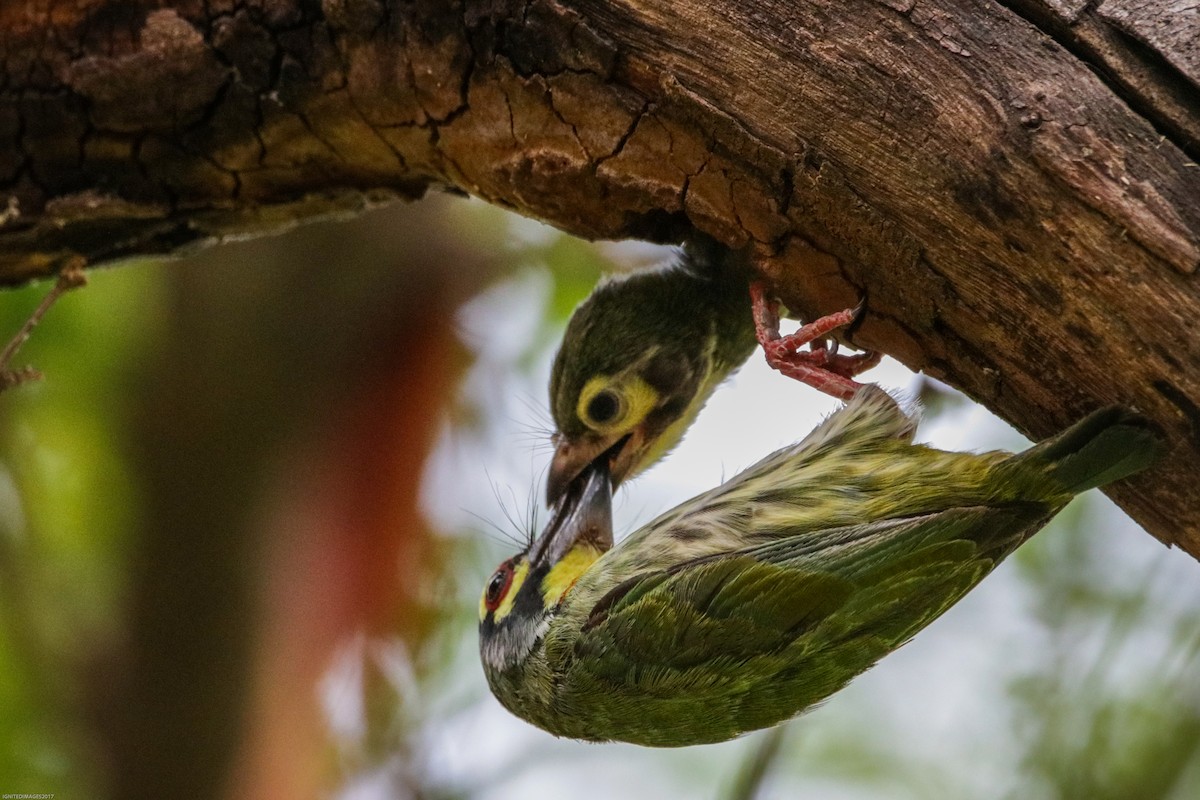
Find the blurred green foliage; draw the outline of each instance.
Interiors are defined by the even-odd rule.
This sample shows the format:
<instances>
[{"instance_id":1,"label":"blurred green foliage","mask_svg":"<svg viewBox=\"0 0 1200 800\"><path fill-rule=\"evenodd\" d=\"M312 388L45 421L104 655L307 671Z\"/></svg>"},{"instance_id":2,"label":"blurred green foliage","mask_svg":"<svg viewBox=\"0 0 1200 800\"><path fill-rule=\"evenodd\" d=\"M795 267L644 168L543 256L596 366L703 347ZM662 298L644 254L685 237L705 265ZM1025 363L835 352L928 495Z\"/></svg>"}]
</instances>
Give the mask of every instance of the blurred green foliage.
<instances>
[{"instance_id":1,"label":"blurred green foliage","mask_svg":"<svg viewBox=\"0 0 1200 800\"><path fill-rule=\"evenodd\" d=\"M157 302L162 267L132 263L119 269L93 272L88 286L62 297L16 359L15 365L33 364L47 376L43 381L24 384L0 395L0 706L0 789L7 791L60 791L69 796L97 796L102 772L88 735L92 670L107 669L107 645L120 635L132 515L136 514L138 496L124 447L126 382L145 342L150 341L161 310ZM0 338L16 331L48 291L49 283L39 283L6 294L0 307Z\"/></svg>"},{"instance_id":2,"label":"blurred green foliage","mask_svg":"<svg viewBox=\"0 0 1200 800\"><path fill-rule=\"evenodd\" d=\"M1163 552L1141 564L1125 562L1115 548L1096 547L1095 535L1106 523L1094 504L1076 504L1060 525L1058 535L1019 561L1033 596L1030 607L1045 630L1046 644L1033 668L1012 676L1009 686L1024 752L1019 765L1028 782L1010 797L1055 800L1183 800L1200 796L1200 611L1193 588L1180 594L1164 578L1173 572L1166 567L1170 554Z\"/></svg>"}]
</instances>

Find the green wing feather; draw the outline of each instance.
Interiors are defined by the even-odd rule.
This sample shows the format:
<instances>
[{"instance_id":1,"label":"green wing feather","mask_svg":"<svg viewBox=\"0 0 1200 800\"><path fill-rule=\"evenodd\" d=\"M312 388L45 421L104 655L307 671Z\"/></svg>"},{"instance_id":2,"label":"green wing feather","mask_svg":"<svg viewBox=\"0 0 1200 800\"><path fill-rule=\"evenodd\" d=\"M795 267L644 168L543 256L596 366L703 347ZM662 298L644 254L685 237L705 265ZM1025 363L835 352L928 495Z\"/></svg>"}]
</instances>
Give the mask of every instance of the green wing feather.
<instances>
[{"instance_id":1,"label":"green wing feather","mask_svg":"<svg viewBox=\"0 0 1200 800\"><path fill-rule=\"evenodd\" d=\"M590 731L570 733L588 738L617 738L661 746L719 740L780 721L827 697L931 622L984 577L1005 554L1048 516L1049 507L1029 502L1001 508L957 508L907 519L889 520L805 534L636 576L617 587L597 604L576 642L575 655L560 687L568 706L575 691L588 698Z\"/></svg>"},{"instance_id":2,"label":"green wing feather","mask_svg":"<svg viewBox=\"0 0 1200 800\"><path fill-rule=\"evenodd\" d=\"M949 454L911 443L913 421L882 391L864 391L796 446L772 454L727 483L661 516L604 556L583 575L540 637L536 654L510 674L489 673L490 681L511 681L496 692L525 717L558 735L668 747L718 741L780 722L827 698L942 614L1079 491L1134 473L1153 461L1161 447L1155 431L1137 417L1119 409L1104 409L1022 454Z\"/></svg>"}]
</instances>

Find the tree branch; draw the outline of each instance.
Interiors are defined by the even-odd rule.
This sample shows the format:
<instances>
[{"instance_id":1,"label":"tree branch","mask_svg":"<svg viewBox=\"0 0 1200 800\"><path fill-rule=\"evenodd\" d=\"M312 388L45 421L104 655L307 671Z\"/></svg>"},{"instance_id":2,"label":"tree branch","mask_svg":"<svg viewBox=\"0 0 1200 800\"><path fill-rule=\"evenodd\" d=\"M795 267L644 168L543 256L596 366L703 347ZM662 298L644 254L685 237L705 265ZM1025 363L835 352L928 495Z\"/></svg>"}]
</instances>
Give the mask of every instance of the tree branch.
<instances>
[{"instance_id":1,"label":"tree branch","mask_svg":"<svg viewBox=\"0 0 1200 800\"><path fill-rule=\"evenodd\" d=\"M713 1L661 0L415 0L267 0L152 3L100 0L67 6L41 1L0 6L0 50L6 54L0 103L0 280L11 284L49 273L76 255L94 263L268 229L438 187L466 191L586 237L679 239L697 229L750 254L791 307L810 315L852 305L869 289L869 311L856 339L963 389L1038 439L1103 403L1120 402L1156 419L1172 443L1165 465L1110 492L1153 534L1200 557L1200 340L1195 333L1200 259L1200 13L1159 2L1052 0Z\"/></svg>"}]
</instances>

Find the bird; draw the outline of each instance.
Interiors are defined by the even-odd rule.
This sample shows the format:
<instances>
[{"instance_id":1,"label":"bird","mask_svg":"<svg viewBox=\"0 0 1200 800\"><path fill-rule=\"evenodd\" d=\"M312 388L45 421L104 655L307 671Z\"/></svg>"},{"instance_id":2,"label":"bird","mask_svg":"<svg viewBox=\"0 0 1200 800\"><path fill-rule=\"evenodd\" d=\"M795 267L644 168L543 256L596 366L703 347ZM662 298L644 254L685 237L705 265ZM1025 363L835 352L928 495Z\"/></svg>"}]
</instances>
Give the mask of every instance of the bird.
<instances>
[{"instance_id":1,"label":"bird","mask_svg":"<svg viewBox=\"0 0 1200 800\"><path fill-rule=\"evenodd\" d=\"M480 653L491 691L510 712L559 737L669 747L717 742L784 721L830 696L946 611L1082 491L1132 475L1152 464L1162 449L1158 432L1140 416L1116 406L1097 410L1063 432L1018 454L949 452L913 442L918 416L876 385L866 385L800 442L773 453L729 480L667 512L614 546L611 520L612 482L605 459L592 461L571 485L544 532L520 553L503 562L487 581L479 605Z\"/></svg>"},{"instance_id":2,"label":"bird","mask_svg":"<svg viewBox=\"0 0 1200 800\"><path fill-rule=\"evenodd\" d=\"M745 256L708 239L695 238L684 246L678 259L659 268L640 271L602 282L573 313L552 365L549 390L554 450L546 481L546 503L553 507L571 483L594 459L605 458L615 486L645 469L669 452L677 444L715 389L761 345L769 366L845 401L862 386L852 377L878 363L879 353L841 354L827 337L836 329L853 325L861 317L863 306L820 317L789 336L779 334L779 304L752 271Z\"/></svg>"}]
</instances>

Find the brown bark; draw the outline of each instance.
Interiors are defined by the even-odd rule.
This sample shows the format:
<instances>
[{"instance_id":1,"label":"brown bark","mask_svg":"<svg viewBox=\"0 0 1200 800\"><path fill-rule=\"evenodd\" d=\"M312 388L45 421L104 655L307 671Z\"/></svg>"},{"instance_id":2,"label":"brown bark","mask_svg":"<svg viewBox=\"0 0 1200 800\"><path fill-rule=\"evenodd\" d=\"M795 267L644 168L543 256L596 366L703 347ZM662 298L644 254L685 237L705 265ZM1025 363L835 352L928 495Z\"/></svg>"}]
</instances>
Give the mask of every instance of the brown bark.
<instances>
[{"instance_id":1,"label":"brown bark","mask_svg":"<svg viewBox=\"0 0 1200 800\"><path fill-rule=\"evenodd\" d=\"M0 48L5 56L0 105L0 281L15 283L53 270L74 254L99 262L272 227L442 186L466 191L585 236L677 240L695 228L751 253L790 305L808 314L844 307L869 290L869 313L856 339L960 387L1038 439L1099 405L1117 401L1158 420L1172 444L1164 466L1111 492L1153 534L1200 557L1200 345L1194 321L1200 309L1200 54L1200 10L1166 0L1010 0L1004 3L952 0L811 1L563 0L362 0L139 3L102 0L65 5L42 1L0 6Z\"/></svg>"}]
</instances>

